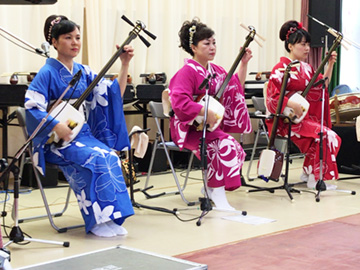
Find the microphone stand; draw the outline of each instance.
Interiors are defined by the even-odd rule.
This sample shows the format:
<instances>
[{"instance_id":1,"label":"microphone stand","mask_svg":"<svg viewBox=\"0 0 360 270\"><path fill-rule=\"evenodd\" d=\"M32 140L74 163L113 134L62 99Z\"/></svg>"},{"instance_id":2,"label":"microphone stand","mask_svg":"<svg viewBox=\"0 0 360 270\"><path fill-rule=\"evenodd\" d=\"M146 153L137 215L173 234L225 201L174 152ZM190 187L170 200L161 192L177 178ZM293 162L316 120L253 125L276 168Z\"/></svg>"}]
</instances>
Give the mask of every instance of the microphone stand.
<instances>
[{"instance_id":1,"label":"microphone stand","mask_svg":"<svg viewBox=\"0 0 360 270\"><path fill-rule=\"evenodd\" d=\"M212 207L207 189L207 181L208 183L207 174L208 170L207 161L207 152L206 135L207 123L206 125L208 115L209 99L209 81L213 78L215 78L215 75L209 74L204 80L201 84L199 88L201 91L205 86L204 105L204 114L203 125L202 136L200 139L200 153L201 159L200 166L202 169L203 178L204 192L204 197L199 198L200 204L200 209L202 212L199 217L198 221L196 223L197 226L200 226L203 218L206 215L212 210L216 210L228 212L237 212L245 216L247 215L247 211L228 210L217 209Z\"/></svg>"},{"instance_id":2,"label":"microphone stand","mask_svg":"<svg viewBox=\"0 0 360 270\"><path fill-rule=\"evenodd\" d=\"M322 93L321 112L321 120L319 136L320 136L319 141L319 156L320 162L319 171L319 175L320 177L315 187L318 192L317 193L315 197L317 202L321 201L320 200L320 195L321 191L325 191L326 189L326 185L323 180L323 137L324 117L324 112L325 94L326 84L325 86L326 81L328 78L326 77L322 83Z\"/></svg>"},{"instance_id":3,"label":"microphone stand","mask_svg":"<svg viewBox=\"0 0 360 270\"><path fill-rule=\"evenodd\" d=\"M320 195L322 191L326 191L327 189L326 185L323 179L323 134L324 126L325 96L326 86L325 84L328 79L327 77L323 79L322 86L322 97L321 120L319 136L320 136L319 141L319 162L320 160L319 169L319 179L316 184L315 188L317 191L315 198L316 202L320 202ZM335 191L347 193L349 193L352 195L356 195L356 191L344 190L340 190L336 189Z\"/></svg>"},{"instance_id":4,"label":"microphone stand","mask_svg":"<svg viewBox=\"0 0 360 270\"><path fill-rule=\"evenodd\" d=\"M206 125L208 115L209 97L209 81L212 75L210 73L204 80L201 84L199 88L201 91L205 86L204 105L204 112L203 127L202 136L200 139L200 153L201 159L200 166L202 170L203 177L204 193L204 197L199 198L200 204L200 208L202 212L196 224L196 225L200 227L202 218L206 215L212 210L212 206L210 200L207 190L207 181L208 183L207 174L208 171L207 166L207 154L206 135L207 123Z\"/></svg>"},{"instance_id":5,"label":"microphone stand","mask_svg":"<svg viewBox=\"0 0 360 270\"><path fill-rule=\"evenodd\" d=\"M53 110L56 106L53 106L48 113L42 120L29 137L25 143L17 152L8 167L4 171L0 178L0 182L4 181L4 183L7 183L8 177L7 177L12 171L14 178L14 216L15 224L10 233L9 237L9 241L3 246L4 248L13 243L19 243L24 241L45 243L59 245L61 245L65 247L69 247L70 243L68 241L64 242L52 241L36 239L32 238L24 237L24 234L19 226L18 215L18 209L19 189L20 185L19 174L19 168L15 164L20 158L27 148L28 148L32 141L39 132L47 120ZM73 78L67 87L64 91L61 97L76 83L81 76L81 70L75 74ZM57 103L58 103L62 100L58 98Z\"/></svg>"},{"instance_id":6,"label":"microphone stand","mask_svg":"<svg viewBox=\"0 0 360 270\"><path fill-rule=\"evenodd\" d=\"M31 50L28 49L23 47L24 49L35 53L45 57L49 58L48 52L46 52L43 50L39 48L37 48L29 43L20 38L8 31L1 27L0 26L0 31L4 32L5 33L18 41L22 43L31 49ZM17 44L1 34L5 39L7 39L11 42L12 42L18 46L22 47L18 44Z\"/></svg>"}]
</instances>

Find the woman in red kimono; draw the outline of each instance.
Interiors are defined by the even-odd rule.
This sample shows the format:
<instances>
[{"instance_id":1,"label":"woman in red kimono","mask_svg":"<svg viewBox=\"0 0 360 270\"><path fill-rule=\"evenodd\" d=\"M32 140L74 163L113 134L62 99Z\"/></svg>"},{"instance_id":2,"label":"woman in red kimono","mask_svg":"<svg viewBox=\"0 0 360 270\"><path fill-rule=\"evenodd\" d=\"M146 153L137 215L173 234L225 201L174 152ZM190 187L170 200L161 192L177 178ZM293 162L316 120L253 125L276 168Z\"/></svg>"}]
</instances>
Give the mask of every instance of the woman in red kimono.
<instances>
[{"instance_id":1,"label":"woman in red kimono","mask_svg":"<svg viewBox=\"0 0 360 270\"><path fill-rule=\"evenodd\" d=\"M312 78L315 72L312 66L305 62L310 50L310 35L302 26L302 24L292 20L284 23L280 30L280 38L285 44L285 48L289 53L289 57L281 57L280 61L273 69L269 81L267 89L266 103L268 110L272 113L276 112L284 71L284 70L291 61L296 60L300 60L300 66L291 68L294 73L290 74L281 111L282 113L286 106L292 108L299 118L303 113L300 104L289 100L290 96L297 92L302 93ZM300 178L307 183L308 188L316 188L316 183L320 178L319 136L321 119L321 110L322 84L311 88L305 99L310 103L310 108L304 119L298 124L292 124L291 129L291 139L305 156L303 167L303 173ZM331 123L329 105L329 97L327 88L325 94L324 124L323 141L323 180L330 180L338 178L338 173L336 161L336 156L340 148L341 140L339 136L331 129ZM326 87L331 79L334 64L338 55L334 51L329 59L328 66L323 76L321 73L316 80L317 81L327 77L326 83ZM280 119L277 129L277 134L283 137L287 137L288 129L288 125ZM326 184L326 189L336 189L335 185ZM267 124L269 129L272 130L272 120L268 120Z\"/></svg>"}]
</instances>

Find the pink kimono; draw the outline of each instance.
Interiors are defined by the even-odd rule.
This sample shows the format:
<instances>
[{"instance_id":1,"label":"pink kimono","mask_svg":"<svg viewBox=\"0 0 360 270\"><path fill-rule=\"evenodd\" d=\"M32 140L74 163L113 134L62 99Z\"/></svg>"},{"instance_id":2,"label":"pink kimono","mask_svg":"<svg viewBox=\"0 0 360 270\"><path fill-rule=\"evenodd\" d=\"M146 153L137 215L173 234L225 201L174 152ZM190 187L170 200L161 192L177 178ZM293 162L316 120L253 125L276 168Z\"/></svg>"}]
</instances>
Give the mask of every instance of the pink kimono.
<instances>
[{"instance_id":1,"label":"pink kimono","mask_svg":"<svg viewBox=\"0 0 360 270\"><path fill-rule=\"evenodd\" d=\"M212 132L207 131L206 134L208 172L207 178L209 187L218 187L225 186L225 190L234 190L241 186L240 171L245 159L245 153L240 144L231 136L225 132L240 133L248 133L252 131L251 126L250 119L244 97L244 91L237 75L233 75L223 94L221 101L225 108L225 114L222 122L220 126ZM200 139L202 136L202 131L197 131L195 126L191 124L202 108L203 106L194 101L198 95L205 94L205 89L199 91L199 87L210 72L216 77L210 80L209 95L215 95L222 85L227 73L223 68L214 64L209 63L208 71L197 62L191 59L187 59L184 66L177 72L171 80L169 84L171 104L175 115L170 119L171 135L172 139L181 149L185 148L193 151L200 160Z\"/></svg>"},{"instance_id":2,"label":"pink kimono","mask_svg":"<svg viewBox=\"0 0 360 270\"><path fill-rule=\"evenodd\" d=\"M311 104L308 112L304 119L298 124L292 124L291 131L291 139L300 150L301 152L306 154L303 166L303 169L306 174L314 174L316 180L320 179L320 169L319 137L321 118L321 110L322 84L311 88L306 97L307 101ZM329 106L329 96L326 88L325 93L324 120L323 141L323 180L338 179L338 171L336 161L336 156L340 148L341 143L341 139L335 132L331 130L331 122ZM283 111L291 95L297 92L301 94L305 89L315 72L312 66L302 61L300 67L295 67L291 69L298 74L291 74L288 81L282 108L281 112ZM284 71L283 71L291 61L288 57L282 57L277 65L273 68L268 85L267 92L266 103L268 110L272 113L276 112ZM288 125L280 119L277 129L277 134L287 138L288 129ZM268 120L267 124L270 132L272 129L272 120ZM320 80L323 76L320 74L316 81Z\"/></svg>"}]
</instances>

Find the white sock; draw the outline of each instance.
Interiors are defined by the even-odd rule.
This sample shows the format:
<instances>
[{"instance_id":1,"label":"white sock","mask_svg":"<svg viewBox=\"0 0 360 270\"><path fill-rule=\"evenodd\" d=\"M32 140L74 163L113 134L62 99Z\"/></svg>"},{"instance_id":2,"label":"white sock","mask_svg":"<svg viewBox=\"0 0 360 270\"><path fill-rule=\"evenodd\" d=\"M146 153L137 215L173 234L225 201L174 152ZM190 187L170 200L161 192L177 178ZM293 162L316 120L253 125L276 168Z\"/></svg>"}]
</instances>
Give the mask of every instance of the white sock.
<instances>
[{"instance_id":1,"label":"white sock","mask_svg":"<svg viewBox=\"0 0 360 270\"><path fill-rule=\"evenodd\" d=\"M215 205L217 209L231 210L235 210L235 208L230 205L226 197L225 190L224 186L216 188L207 187L209 196Z\"/></svg>"},{"instance_id":2,"label":"white sock","mask_svg":"<svg viewBox=\"0 0 360 270\"><path fill-rule=\"evenodd\" d=\"M123 227L122 226L117 224L113 221L111 220L106 223L113 232L117 234L115 235L119 235L123 236L128 234L127 230Z\"/></svg>"},{"instance_id":3,"label":"white sock","mask_svg":"<svg viewBox=\"0 0 360 270\"><path fill-rule=\"evenodd\" d=\"M210 199L211 199L212 188L208 187L206 187L206 192ZM201 189L201 194L204 195L205 195L205 189L203 186Z\"/></svg>"},{"instance_id":4,"label":"white sock","mask_svg":"<svg viewBox=\"0 0 360 270\"><path fill-rule=\"evenodd\" d=\"M309 176L309 175L304 172L303 171L300 177L300 180L304 182L308 182Z\"/></svg>"},{"instance_id":5,"label":"white sock","mask_svg":"<svg viewBox=\"0 0 360 270\"><path fill-rule=\"evenodd\" d=\"M311 189L315 189L316 187L317 181L315 180L315 176L312 174L310 174L308 178L307 185L307 187ZM337 188L337 186L335 185L329 184L324 181L324 182L326 186L326 190L336 190Z\"/></svg>"},{"instance_id":6,"label":"white sock","mask_svg":"<svg viewBox=\"0 0 360 270\"><path fill-rule=\"evenodd\" d=\"M94 235L101 237L111 237L116 236L116 233L105 223L100 223L102 224L98 224L94 225L91 231Z\"/></svg>"},{"instance_id":7,"label":"white sock","mask_svg":"<svg viewBox=\"0 0 360 270\"><path fill-rule=\"evenodd\" d=\"M311 189L315 189L316 183L316 182L314 174L311 174L308 176L307 187Z\"/></svg>"}]
</instances>

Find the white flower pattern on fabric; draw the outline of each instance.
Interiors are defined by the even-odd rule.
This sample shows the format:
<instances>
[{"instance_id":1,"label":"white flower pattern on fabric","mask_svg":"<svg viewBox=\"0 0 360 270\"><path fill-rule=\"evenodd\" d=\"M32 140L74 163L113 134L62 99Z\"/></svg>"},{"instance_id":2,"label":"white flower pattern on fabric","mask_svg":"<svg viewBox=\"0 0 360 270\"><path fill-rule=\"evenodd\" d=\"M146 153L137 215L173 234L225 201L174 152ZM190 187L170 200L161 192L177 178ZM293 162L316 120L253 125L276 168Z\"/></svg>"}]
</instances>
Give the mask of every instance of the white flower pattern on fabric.
<instances>
[{"instance_id":1,"label":"white flower pattern on fabric","mask_svg":"<svg viewBox=\"0 0 360 270\"><path fill-rule=\"evenodd\" d=\"M180 137L177 143L178 143L178 145L181 149L185 146L184 145L185 138L187 134L186 130L182 130L182 128L181 130L182 124L176 115L175 114L174 123L175 127L178 131L178 133Z\"/></svg>"},{"instance_id":2,"label":"white flower pattern on fabric","mask_svg":"<svg viewBox=\"0 0 360 270\"><path fill-rule=\"evenodd\" d=\"M102 174L95 180L95 190L97 194L99 200L105 202L112 202L116 200L116 192L120 193L126 191L126 185L124 179L122 175L121 166L119 166L120 162L118 156L113 152L112 152L104 158L98 155L96 158L103 158L104 160L103 164L99 164L95 162L90 162L94 167L94 172Z\"/></svg>"},{"instance_id":3,"label":"white flower pattern on fabric","mask_svg":"<svg viewBox=\"0 0 360 270\"><path fill-rule=\"evenodd\" d=\"M334 152L335 150L339 145L338 146L338 141L336 137L336 133L330 129L327 129L328 141L328 146L330 149L331 147Z\"/></svg>"},{"instance_id":4,"label":"white flower pattern on fabric","mask_svg":"<svg viewBox=\"0 0 360 270\"><path fill-rule=\"evenodd\" d=\"M69 183L70 187L74 190L75 194L80 194L85 186L86 186L86 182L85 180L77 170L75 166L69 165L67 166L60 166L61 169L66 177L66 178Z\"/></svg>"},{"instance_id":5,"label":"white flower pattern on fabric","mask_svg":"<svg viewBox=\"0 0 360 270\"><path fill-rule=\"evenodd\" d=\"M83 189L81 192L81 195L78 194L76 195L78 202L80 210L83 210L86 215L89 215L89 213L87 209L88 206L89 208L92 204L91 201L87 200L86 199L86 195Z\"/></svg>"},{"instance_id":6,"label":"white flower pattern on fabric","mask_svg":"<svg viewBox=\"0 0 360 270\"><path fill-rule=\"evenodd\" d=\"M310 65L304 62L301 62L301 67L304 71L304 72L309 80L311 77L311 73L312 69Z\"/></svg>"},{"instance_id":7,"label":"white flower pattern on fabric","mask_svg":"<svg viewBox=\"0 0 360 270\"><path fill-rule=\"evenodd\" d=\"M205 78L206 77L206 73L204 71L202 67L198 66L196 66L192 63L188 63L187 65L194 69L194 70L200 74Z\"/></svg>"},{"instance_id":8,"label":"white flower pattern on fabric","mask_svg":"<svg viewBox=\"0 0 360 270\"><path fill-rule=\"evenodd\" d=\"M219 162L230 169L226 177L232 178L240 174L240 166L239 157L237 156L230 160L225 160L232 151L237 151L240 149L236 149L236 146L230 136L229 137L220 141L216 140L208 144L208 157L211 161L208 167L208 178L212 178L215 173L215 178L219 181L223 180L224 176L222 172L220 173L215 169L222 166L218 164Z\"/></svg>"},{"instance_id":9,"label":"white flower pattern on fabric","mask_svg":"<svg viewBox=\"0 0 360 270\"><path fill-rule=\"evenodd\" d=\"M91 110L93 110L96 108L97 104L99 104L104 107L107 106L108 106L107 93L107 87L110 86L109 83L108 84L106 80L103 80L98 86L94 88L93 92L94 96L91 102Z\"/></svg>"},{"instance_id":10,"label":"white flower pattern on fabric","mask_svg":"<svg viewBox=\"0 0 360 270\"><path fill-rule=\"evenodd\" d=\"M305 173L309 175L313 173L313 170L312 165L307 166L309 167L303 167L303 168L305 172Z\"/></svg>"},{"instance_id":11,"label":"white flower pattern on fabric","mask_svg":"<svg viewBox=\"0 0 360 270\"><path fill-rule=\"evenodd\" d=\"M103 142L107 142L107 143L111 148L115 145L117 138L116 134L109 129L108 126L109 126L105 115L104 114L102 109L98 107L96 107L93 111L93 113L97 115L97 122L90 125L92 126L91 130L94 136L98 139Z\"/></svg>"},{"instance_id":12,"label":"white flower pattern on fabric","mask_svg":"<svg viewBox=\"0 0 360 270\"><path fill-rule=\"evenodd\" d=\"M100 224L105 223L111 220L110 216L112 215L114 210L114 206L113 205L109 205L107 206L102 210L97 202L95 202L92 207L93 207L93 210L95 218L97 224Z\"/></svg>"},{"instance_id":13,"label":"white flower pattern on fabric","mask_svg":"<svg viewBox=\"0 0 360 270\"><path fill-rule=\"evenodd\" d=\"M270 79L272 79L276 80L281 83L284 75L284 73L280 71L278 69L274 71L276 72L270 76Z\"/></svg>"}]
</instances>

